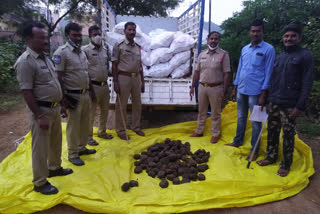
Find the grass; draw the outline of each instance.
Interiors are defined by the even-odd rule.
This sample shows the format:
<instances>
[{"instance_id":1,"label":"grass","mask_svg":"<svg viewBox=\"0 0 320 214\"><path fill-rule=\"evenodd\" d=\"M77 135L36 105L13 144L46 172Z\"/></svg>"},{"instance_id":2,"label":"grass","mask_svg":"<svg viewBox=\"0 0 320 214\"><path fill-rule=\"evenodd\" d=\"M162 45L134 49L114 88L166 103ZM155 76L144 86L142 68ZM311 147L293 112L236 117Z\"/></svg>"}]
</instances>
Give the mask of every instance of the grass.
<instances>
[{"instance_id":1,"label":"grass","mask_svg":"<svg viewBox=\"0 0 320 214\"><path fill-rule=\"evenodd\" d=\"M22 101L22 95L18 92L9 92L11 93L1 94L0 95L0 112L3 113L7 112L21 105Z\"/></svg>"},{"instance_id":2,"label":"grass","mask_svg":"<svg viewBox=\"0 0 320 214\"><path fill-rule=\"evenodd\" d=\"M318 124L304 116L299 116L296 121L297 129L298 132L303 134L306 138L311 139L315 137L320 136L320 126L319 122Z\"/></svg>"}]
</instances>

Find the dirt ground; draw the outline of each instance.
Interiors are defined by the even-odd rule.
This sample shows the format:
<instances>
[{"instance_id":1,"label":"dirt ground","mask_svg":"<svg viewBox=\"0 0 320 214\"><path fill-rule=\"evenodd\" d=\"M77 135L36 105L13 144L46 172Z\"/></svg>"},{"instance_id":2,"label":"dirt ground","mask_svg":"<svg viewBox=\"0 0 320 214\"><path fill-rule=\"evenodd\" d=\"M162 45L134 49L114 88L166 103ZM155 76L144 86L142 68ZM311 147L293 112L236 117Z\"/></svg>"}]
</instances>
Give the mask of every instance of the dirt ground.
<instances>
[{"instance_id":1,"label":"dirt ground","mask_svg":"<svg viewBox=\"0 0 320 214\"><path fill-rule=\"evenodd\" d=\"M320 136L310 140L304 140L312 149L314 161L315 174L310 179L310 183L308 187L298 194L292 197L280 201L254 206L250 207L238 208L214 209L211 210L192 212L187 213L202 214L254 214L258 213L263 214L285 214L289 213L308 214L316 214L320 213ZM7 113L0 113L0 162L15 150L15 141L25 135L29 130L29 125L28 116L23 104ZM197 119L197 113L193 111L158 111L154 112L144 111L142 118L142 124L143 128L159 127L165 125ZM38 214L82 214L87 213L67 205L60 204L50 209L44 211L36 212ZM114 111L110 111L108 123L108 128L113 128Z\"/></svg>"}]
</instances>

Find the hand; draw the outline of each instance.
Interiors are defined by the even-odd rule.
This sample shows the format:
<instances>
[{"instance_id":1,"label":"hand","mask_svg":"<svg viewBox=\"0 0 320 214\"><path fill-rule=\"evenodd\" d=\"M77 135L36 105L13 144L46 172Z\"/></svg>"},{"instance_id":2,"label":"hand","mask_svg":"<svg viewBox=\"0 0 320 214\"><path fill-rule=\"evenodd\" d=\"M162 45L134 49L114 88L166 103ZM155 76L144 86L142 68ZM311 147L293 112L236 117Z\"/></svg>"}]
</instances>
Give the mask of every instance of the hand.
<instances>
[{"instance_id":1,"label":"hand","mask_svg":"<svg viewBox=\"0 0 320 214\"><path fill-rule=\"evenodd\" d=\"M262 94L259 96L258 103L261 107L261 111L263 111L263 107L265 106L265 96Z\"/></svg>"},{"instance_id":2,"label":"hand","mask_svg":"<svg viewBox=\"0 0 320 214\"><path fill-rule=\"evenodd\" d=\"M141 85L141 92L144 93L145 91L145 86L144 81Z\"/></svg>"},{"instance_id":3,"label":"hand","mask_svg":"<svg viewBox=\"0 0 320 214\"><path fill-rule=\"evenodd\" d=\"M40 128L43 129L48 130L49 126L49 120L44 115L42 116L41 116L37 118L37 122Z\"/></svg>"},{"instance_id":4,"label":"hand","mask_svg":"<svg viewBox=\"0 0 320 214\"><path fill-rule=\"evenodd\" d=\"M300 110L296 108L295 108L290 112L289 117L290 118L288 119L293 120L300 114Z\"/></svg>"},{"instance_id":5,"label":"hand","mask_svg":"<svg viewBox=\"0 0 320 214\"><path fill-rule=\"evenodd\" d=\"M120 94L120 87L118 82L114 82L114 91L118 94Z\"/></svg>"},{"instance_id":6,"label":"hand","mask_svg":"<svg viewBox=\"0 0 320 214\"><path fill-rule=\"evenodd\" d=\"M194 87L191 87L191 88L189 93L191 98L192 97L194 96Z\"/></svg>"},{"instance_id":7,"label":"hand","mask_svg":"<svg viewBox=\"0 0 320 214\"><path fill-rule=\"evenodd\" d=\"M234 88L232 91L231 95L231 99L234 103L236 100L236 90L238 89Z\"/></svg>"},{"instance_id":8,"label":"hand","mask_svg":"<svg viewBox=\"0 0 320 214\"><path fill-rule=\"evenodd\" d=\"M66 118L68 115L65 107L63 106L61 106L60 113L60 114L62 118Z\"/></svg>"}]
</instances>

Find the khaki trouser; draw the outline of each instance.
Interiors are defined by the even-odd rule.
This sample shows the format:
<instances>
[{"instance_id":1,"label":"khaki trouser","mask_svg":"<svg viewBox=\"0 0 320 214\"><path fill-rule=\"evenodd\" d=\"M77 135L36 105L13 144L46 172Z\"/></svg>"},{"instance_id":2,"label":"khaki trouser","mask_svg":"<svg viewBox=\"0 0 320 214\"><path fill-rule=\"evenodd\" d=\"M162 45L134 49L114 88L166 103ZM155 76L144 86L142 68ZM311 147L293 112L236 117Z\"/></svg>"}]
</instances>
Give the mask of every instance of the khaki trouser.
<instances>
[{"instance_id":1,"label":"khaki trouser","mask_svg":"<svg viewBox=\"0 0 320 214\"><path fill-rule=\"evenodd\" d=\"M122 107L122 111L124 116L125 121L127 121L127 116L126 112L127 107L128 99L131 93L132 103L132 124L131 129L134 131L139 131L140 129L141 111L141 78L139 74L135 77L130 77L122 75L119 75L118 79L120 87L120 95L116 95L119 96L120 98ZM118 101L118 97L117 98L116 107L115 109L116 131L118 135L122 135L125 134L125 128L122 121L120 110L120 106Z\"/></svg>"},{"instance_id":2,"label":"khaki trouser","mask_svg":"<svg viewBox=\"0 0 320 214\"><path fill-rule=\"evenodd\" d=\"M198 97L199 103L198 125L195 132L199 134L202 134L204 130L205 126L205 122L208 109L208 105L210 104L211 110L211 119L212 123L211 130L212 136L219 136L220 134L221 112L221 95L223 92L223 85L212 87L206 87L200 84L199 85Z\"/></svg>"},{"instance_id":3,"label":"khaki trouser","mask_svg":"<svg viewBox=\"0 0 320 214\"><path fill-rule=\"evenodd\" d=\"M88 91L84 94L70 94L80 101L79 102L77 108L73 110L71 109L67 109L68 116L67 120L67 124L66 133L68 145L68 158L72 158L79 157L78 153L86 149L85 147L88 141L89 128L90 110L91 102Z\"/></svg>"},{"instance_id":4,"label":"khaki trouser","mask_svg":"<svg viewBox=\"0 0 320 214\"><path fill-rule=\"evenodd\" d=\"M60 109L60 105L54 108L50 108L40 107L42 112L46 115L42 116L48 118L49 122L49 126L48 130L41 129L34 115L30 110L29 116L31 121L32 147L32 158L33 178L33 182L35 186L41 186L47 182L48 170L55 170L60 168L61 166L62 133L61 128Z\"/></svg>"},{"instance_id":5,"label":"khaki trouser","mask_svg":"<svg viewBox=\"0 0 320 214\"><path fill-rule=\"evenodd\" d=\"M99 124L98 134L102 134L105 133L106 129L106 125L108 116L109 106L109 100L110 98L108 85L101 86L93 85L97 101L96 103L92 103L91 106L90 122L89 127L89 135L88 140L92 139L93 133L93 126L95 115L97 105L98 105L100 109L100 113Z\"/></svg>"}]
</instances>

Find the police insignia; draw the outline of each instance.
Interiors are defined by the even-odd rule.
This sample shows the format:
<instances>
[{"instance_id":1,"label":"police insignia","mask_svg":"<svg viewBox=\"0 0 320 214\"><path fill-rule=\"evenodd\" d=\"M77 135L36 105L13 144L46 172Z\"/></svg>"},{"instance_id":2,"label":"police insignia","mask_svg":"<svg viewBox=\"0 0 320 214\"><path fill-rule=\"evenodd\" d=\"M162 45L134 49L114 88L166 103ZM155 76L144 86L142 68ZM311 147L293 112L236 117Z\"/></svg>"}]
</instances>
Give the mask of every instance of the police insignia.
<instances>
[{"instance_id":1,"label":"police insignia","mask_svg":"<svg viewBox=\"0 0 320 214\"><path fill-rule=\"evenodd\" d=\"M61 56L57 55L54 55L53 58L53 62L54 60L55 64L60 64L61 62Z\"/></svg>"}]
</instances>

